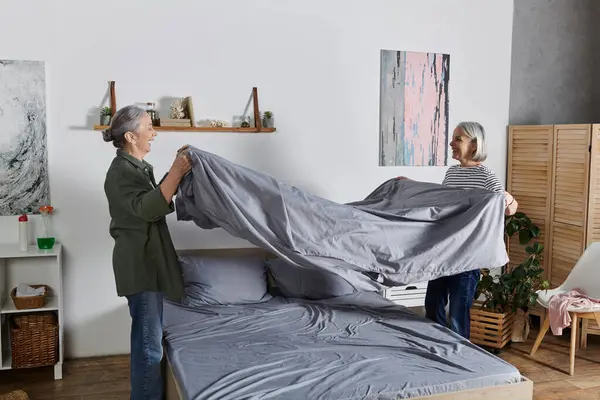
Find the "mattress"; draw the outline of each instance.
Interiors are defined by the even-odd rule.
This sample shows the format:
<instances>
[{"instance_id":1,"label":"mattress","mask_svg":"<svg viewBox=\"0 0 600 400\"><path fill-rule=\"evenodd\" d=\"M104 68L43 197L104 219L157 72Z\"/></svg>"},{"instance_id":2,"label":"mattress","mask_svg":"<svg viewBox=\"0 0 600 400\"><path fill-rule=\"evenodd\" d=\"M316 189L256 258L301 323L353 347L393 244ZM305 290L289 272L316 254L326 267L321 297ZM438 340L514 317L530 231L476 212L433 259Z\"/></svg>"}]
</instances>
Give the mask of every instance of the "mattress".
<instances>
[{"instance_id":1,"label":"mattress","mask_svg":"<svg viewBox=\"0 0 600 400\"><path fill-rule=\"evenodd\" d=\"M328 300L314 301L276 297L259 304L228 306L186 307L166 301L164 313L166 353L185 399L287 399L291 400L322 399L350 400L359 399L405 399L462 390L521 382L521 375L515 367L472 344L458 335L374 293L363 292Z\"/></svg>"}]
</instances>

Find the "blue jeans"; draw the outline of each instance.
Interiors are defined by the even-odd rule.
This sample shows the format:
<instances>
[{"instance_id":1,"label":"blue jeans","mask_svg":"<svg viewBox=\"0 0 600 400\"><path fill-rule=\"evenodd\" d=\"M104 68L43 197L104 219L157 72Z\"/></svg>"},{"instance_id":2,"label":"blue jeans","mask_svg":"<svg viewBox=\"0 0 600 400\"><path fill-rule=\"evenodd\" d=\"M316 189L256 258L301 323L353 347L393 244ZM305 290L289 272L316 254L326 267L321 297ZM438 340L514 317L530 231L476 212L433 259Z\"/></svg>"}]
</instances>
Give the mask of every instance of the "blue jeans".
<instances>
[{"instance_id":1,"label":"blue jeans","mask_svg":"<svg viewBox=\"0 0 600 400\"><path fill-rule=\"evenodd\" d=\"M468 340L470 336L470 309L473 303L476 289L480 276L480 270L474 270L461 273L456 275L443 277L430 281L428 284L425 301L426 317L429 319L442 325L448 327L445 308L449 301L450 329Z\"/></svg>"},{"instance_id":2,"label":"blue jeans","mask_svg":"<svg viewBox=\"0 0 600 400\"><path fill-rule=\"evenodd\" d=\"M130 399L135 400L148 400L163 399L163 381L161 364L163 353L162 339L163 335L162 323L163 319L163 294L152 292L143 292L138 294L127 296L132 323L131 328L131 364L130 368L131 394Z\"/></svg>"}]
</instances>

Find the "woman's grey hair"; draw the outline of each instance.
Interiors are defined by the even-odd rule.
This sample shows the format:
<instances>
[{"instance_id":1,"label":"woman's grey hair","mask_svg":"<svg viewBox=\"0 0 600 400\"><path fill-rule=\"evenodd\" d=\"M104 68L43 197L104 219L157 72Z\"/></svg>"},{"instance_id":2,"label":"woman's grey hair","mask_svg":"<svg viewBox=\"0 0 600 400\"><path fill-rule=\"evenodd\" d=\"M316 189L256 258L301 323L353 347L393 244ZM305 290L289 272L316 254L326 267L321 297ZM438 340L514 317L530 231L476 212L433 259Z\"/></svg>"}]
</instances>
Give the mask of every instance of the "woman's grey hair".
<instances>
[{"instance_id":1,"label":"woman's grey hair","mask_svg":"<svg viewBox=\"0 0 600 400\"><path fill-rule=\"evenodd\" d=\"M487 148L485 140L485 131L482 125L476 122L460 122L457 126L457 128L461 129L464 133L472 142L476 144L476 149L472 156L472 161L484 162L487 158Z\"/></svg>"},{"instance_id":2,"label":"woman's grey hair","mask_svg":"<svg viewBox=\"0 0 600 400\"><path fill-rule=\"evenodd\" d=\"M110 127L103 131L103 139L107 142L112 142L116 148L122 149L125 143L124 133L129 132L136 133L140 125L140 118L147 112L140 107L133 105L129 105L118 110L113 117L111 123Z\"/></svg>"}]
</instances>

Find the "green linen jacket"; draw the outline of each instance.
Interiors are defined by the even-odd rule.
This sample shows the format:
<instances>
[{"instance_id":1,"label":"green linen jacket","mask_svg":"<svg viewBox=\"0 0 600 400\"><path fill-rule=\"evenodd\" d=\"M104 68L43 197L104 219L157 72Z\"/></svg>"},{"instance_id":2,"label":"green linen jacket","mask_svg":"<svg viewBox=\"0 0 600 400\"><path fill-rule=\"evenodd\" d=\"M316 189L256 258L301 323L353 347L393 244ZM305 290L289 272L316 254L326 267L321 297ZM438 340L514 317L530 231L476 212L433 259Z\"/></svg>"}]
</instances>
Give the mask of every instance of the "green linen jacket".
<instances>
[{"instance_id":1,"label":"green linen jacket","mask_svg":"<svg viewBox=\"0 0 600 400\"><path fill-rule=\"evenodd\" d=\"M167 225L166 216L175 211L174 202L168 204L155 181L152 165L136 158L119 149L106 174L104 188L108 203L111 219L109 231L114 240L113 259L113 266L118 296L125 296L150 291L164 293L170 300L178 301L183 294L183 280L181 268Z\"/></svg>"}]
</instances>

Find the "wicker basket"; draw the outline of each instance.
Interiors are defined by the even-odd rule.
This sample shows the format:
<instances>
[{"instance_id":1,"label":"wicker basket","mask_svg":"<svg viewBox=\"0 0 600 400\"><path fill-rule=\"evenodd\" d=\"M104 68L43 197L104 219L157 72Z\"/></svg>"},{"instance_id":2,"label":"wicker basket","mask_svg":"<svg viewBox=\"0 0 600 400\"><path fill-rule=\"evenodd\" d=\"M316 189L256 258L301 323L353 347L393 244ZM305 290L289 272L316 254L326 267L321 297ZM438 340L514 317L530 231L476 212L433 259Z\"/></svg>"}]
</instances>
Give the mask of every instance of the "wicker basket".
<instances>
[{"instance_id":1,"label":"wicker basket","mask_svg":"<svg viewBox=\"0 0 600 400\"><path fill-rule=\"evenodd\" d=\"M23 297L16 296L16 287L12 289L11 293L11 297L16 308L20 310L23 309L29 309L42 308L45 304L45 300L48 295L49 289L48 285L29 285L35 289L41 287L45 288L44 294L39 296L21 296Z\"/></svg>"},{"instance_id":2,"label":"wicker basket","mask_svg":"<svg viewBox=\"0 0 600 400\"><path fill-rule=\"evenodd\" d=\"M11 332L10 332L12 356L12 368L26 368L55 365L58 361L58 333L59 329L55 313L51 312L41 312L29 314L13 316L11 323Z\"/></svg>"}]
</instances>

